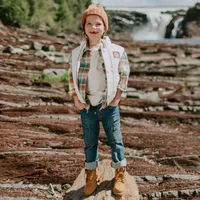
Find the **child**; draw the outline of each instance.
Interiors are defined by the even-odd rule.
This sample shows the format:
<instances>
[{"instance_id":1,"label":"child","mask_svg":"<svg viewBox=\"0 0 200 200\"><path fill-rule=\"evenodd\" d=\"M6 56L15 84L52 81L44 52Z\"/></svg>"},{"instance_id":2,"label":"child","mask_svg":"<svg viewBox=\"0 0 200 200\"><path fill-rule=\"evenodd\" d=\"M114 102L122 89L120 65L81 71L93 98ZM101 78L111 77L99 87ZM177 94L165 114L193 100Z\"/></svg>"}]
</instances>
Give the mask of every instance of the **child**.
<instances>
[{"instance_id":1,"label":"child","mask_svg":"<svg viewBox=\"0 0 200 200\"><path fill-rule=\"evenodd\" d=\"M115 182L113 188L113 193L121 196L123 193L125 188L124 183L126 160L124 156L124 147L122 139L122 135L120 129L120 117L118 105L123 91L125 93L127 86L128 78L130 70L127 56L124 48L115 44L111 43L110 38L104 35L108 30L108 18L106 13L101 5L91 4L84 12L82 15L82 27L86 37L77 48L72 51L72 58L69 70L69 93L73 98L76 108L80 110L85 146L84 150L85 154L85 161L86 183L84 190L85 195L90 195L93 193L97 186L98 181L102 178L102 174L98 169L98 150L99 124L101 121L108 139L108 144L112 150L112 162L111 166L116 169L115 178Z\"/></svg>"}]
</instances>

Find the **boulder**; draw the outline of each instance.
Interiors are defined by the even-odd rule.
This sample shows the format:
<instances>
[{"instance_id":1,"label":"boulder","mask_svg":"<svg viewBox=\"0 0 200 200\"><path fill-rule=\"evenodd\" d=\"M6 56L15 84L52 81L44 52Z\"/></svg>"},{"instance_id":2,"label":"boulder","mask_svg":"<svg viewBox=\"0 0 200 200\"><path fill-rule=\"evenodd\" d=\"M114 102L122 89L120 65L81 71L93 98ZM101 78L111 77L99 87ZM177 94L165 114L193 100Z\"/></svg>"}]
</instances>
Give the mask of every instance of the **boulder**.
<instances>
[{"instance_id":1,"label":"boulder","mask_svg":"<svg viewBox=\"0 0 200 200\"><path fill-rule=\"evenodd\" d=\"M168 25L167 25L165 34L165 38L191 38L200 37L200 22L199 24L200 16L200 3L196 3L194 7L189 8L185 14L183 13L185 12L179 13L177 11L176 15L173 16L173 18Z\"/></svg>"},{"instance_id":2,"label":"boulder","mask_svg":"<svg viewBox=\"0 0 200 200\"><path fill-rule=\"evenodd\" d=\"M200 18L200 3L196 3L194 7L193 7L188 10L184 19L185 24L184 28L185 34L187 37L200 37L200 32L199 34L200 26L199 22Z\"/></svg>"},{"instance_id":3,"label":"boulder","mask_svg":"<svg viewBox=\"0 0 200 200\"><path fill-rule=\"evenodd\" d=\"M144 24L147 22L147 15L142 13L131 11L119 11L115 10L115 11L110 10L108 11L107 11L109 16L110 22L110 30L112 30L112 32L123 32L123 33L127 31L132 33L132 31L133 27Z\"/></svg>"},{"instance_id":4,"label":"boulder","mask_svg":"<svg viewBox=\"0 0 200 200\"><path fill-rule=\"evenodd\" d=\"M186 31L186 33L187 37L192 38L196 38L200 37L200 25L198 21L193 21L188 23L187 23L185 27Z\"/></svg>"},{"instance_id":5,"label":"boulder","mask_svg":"<svg viewBox=\"0 0 200 200\"><path fill-rule=\"evenodd\" d=\"M84 195L85 177L85 169L82 169L76 180L74 182L72 186L69 190L67 190L64 200L76 200L80 199L89 200L115 200L113 199L122 200L139 200L139 191L134 177L130 175L126 171L125 186L125 191L122 197L118 197L116 196L112 193L112 189L114 181L115 170L112 168L109 160L103 160L100 164L99 168L102 173L103 173L104 177L104 181L100 184L92 195L88 196L88 197Z\"/></svg>"},{"instance_id":6,"label":"boulder","mask_svg":"<svg viewBox=\"0 0 200 200\"><path fill-rule=\"evenodd\" d=\"M32 44L31 48L35 50L39 50L37 51L42 50L42 44L40 42L34 41Z\"/></svg>"},{"instance_id":7,"label":"boulder","mask_svg":"<svg viewBox=\"0 0 200 200\"><path fill-rule=\"evenodd\" d=\"M10 45L8 46L3 49L3 53L20 54L18 55L28 55L28 52L25 52L23 49L19 48L14 48L14 47Z\"/></svg>"}]
</instances>

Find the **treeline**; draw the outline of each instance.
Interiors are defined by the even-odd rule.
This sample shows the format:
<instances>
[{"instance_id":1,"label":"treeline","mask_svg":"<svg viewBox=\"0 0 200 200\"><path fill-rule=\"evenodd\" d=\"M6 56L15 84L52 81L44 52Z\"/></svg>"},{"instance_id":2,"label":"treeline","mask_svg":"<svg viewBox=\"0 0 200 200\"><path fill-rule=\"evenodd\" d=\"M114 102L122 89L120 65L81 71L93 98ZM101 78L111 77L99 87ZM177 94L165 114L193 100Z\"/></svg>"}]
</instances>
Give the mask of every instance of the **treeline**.
<instances>
[{"instance_id":1,"label":"treeline","mask_svg":"<svg viewBox=\"0 0 200 200\"><path fill-rule=\"evenodd\" d=\"M81 14L88 6L91 2L91 0L0 0L0 20L6 25L18 27L29 27L37 29L41 27L46 27L48 33L53 35L61 31L65 31L70 30L77 31L80 27Z\"/></svg>"}]
</instances>

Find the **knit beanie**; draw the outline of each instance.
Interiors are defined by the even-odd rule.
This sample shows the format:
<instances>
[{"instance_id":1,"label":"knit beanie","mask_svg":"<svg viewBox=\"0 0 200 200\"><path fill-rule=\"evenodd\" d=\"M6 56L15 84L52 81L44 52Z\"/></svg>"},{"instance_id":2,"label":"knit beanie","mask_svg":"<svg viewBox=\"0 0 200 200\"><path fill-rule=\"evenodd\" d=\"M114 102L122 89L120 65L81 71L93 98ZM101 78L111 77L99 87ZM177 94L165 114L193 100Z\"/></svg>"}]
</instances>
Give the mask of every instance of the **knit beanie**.
<instances>
[{"instance_id":1,"label":"knit beanie","mask_svg":"<svg viewBox=\"0 0 200 200\"><path fill-rule=\"evenodd\" d=\"M96 15L102 18L102 19L104 23L105 28L105 32L109 31L108 30L108 17L104 9L101 5L97 4L92 4L83 12L82 17L81 24L84 31L84 29L85 21L87 16L92 15Z\"/></svg>"}]
</instances>

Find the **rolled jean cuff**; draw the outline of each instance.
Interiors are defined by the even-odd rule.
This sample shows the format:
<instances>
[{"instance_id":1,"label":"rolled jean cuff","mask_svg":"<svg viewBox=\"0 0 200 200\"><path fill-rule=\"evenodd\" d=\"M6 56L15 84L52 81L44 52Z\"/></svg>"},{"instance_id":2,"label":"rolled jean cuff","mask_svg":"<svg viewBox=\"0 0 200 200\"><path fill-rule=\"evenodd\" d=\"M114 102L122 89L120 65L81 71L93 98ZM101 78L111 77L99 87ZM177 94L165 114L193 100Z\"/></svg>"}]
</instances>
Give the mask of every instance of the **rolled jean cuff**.
<instances>
[{"instance_id":1,"label":"rolled jean cuff","mask_svg":"<svg viewBox=\"0 0 200 200\"><path fill-rule=\"evenodd\" d=\"M111 163L111 167L115 168L116 169L120 168L121 167L126 167L126 159L122 159L124 160L117 162L113 162Z\"/></svg>"},{"instance_id":2,"label":"rolled jean cuff","mask_svg":"<svg viewBox=\"0 0 200 200\"><path fill-rule=\"evenodd\" d=\"M97 161L93 161L95 162L88 162L90 163L85 162L85 169L91 170L95 169L99 166L99 162Z\"/></svg>"}]
</instances>

